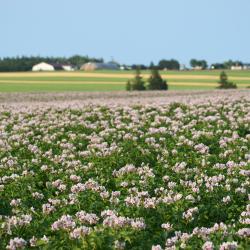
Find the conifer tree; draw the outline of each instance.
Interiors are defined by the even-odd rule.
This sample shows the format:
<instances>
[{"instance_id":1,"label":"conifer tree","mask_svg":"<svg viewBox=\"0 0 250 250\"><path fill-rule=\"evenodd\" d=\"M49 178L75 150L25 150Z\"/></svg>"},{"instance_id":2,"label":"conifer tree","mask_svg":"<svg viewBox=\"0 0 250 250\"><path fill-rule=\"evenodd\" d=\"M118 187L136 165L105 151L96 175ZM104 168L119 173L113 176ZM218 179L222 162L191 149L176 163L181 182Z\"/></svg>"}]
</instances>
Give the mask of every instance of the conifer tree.
<instances>
[{"instance_id":1,"label":"conifer tree","mask_svg":"<svg viewBox=\"0 0 250 250\"><path fill-rule=\"evenodd\" d=\"M151 90L167 90L168 88L168 86L167 81L162 79L161 75L160 75L158 70L154 68L154 69L151 70L151 75L149 79L148 80L148 89Z\"/></svg>"},{"instance_id":2,"label":"conifer tree","mask_svg":"<svg viewBox=\"0 0 250 250\"><path fill-rule=\"evenodd\" d=\"M128 91L135 90L139 90L139 91L147 89L145 87L145 83L142 77L140 72L140 68L138 66L136 70L135 77L133 79L128 81L126 87L126 88Z\"/></svg>"},{"instance_id":3,"label":"conifer tree","mask_svg":"<svg viewBox=\"0 0 250 250\"><path fill-rule=\"evenodd\" d=\"M237 88L237 85L235 83L228 81L228 79L227 75L223 70L220 74L220 81L218 82L219 86L218 88L222 89Z\"/></svg>"}]
</instances>

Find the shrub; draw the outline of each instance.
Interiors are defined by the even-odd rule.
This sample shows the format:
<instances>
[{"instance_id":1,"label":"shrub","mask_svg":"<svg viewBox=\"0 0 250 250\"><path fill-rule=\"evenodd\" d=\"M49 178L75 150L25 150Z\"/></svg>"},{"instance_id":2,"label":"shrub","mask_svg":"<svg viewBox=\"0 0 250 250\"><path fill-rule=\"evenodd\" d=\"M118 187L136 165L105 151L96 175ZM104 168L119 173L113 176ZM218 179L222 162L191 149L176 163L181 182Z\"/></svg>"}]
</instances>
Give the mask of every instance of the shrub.
<instances>
[{"instance_id":1,"label":"shrub","mask_svg":"<svg viewBox=\"0 0 250 250\"><path fill-rule=\"evenodd\" d=\"M224 89L237 88L237 85L235 83L228 81L228 79L227 75L223 70L220 75L220 81L217 83L219 83L219 87L217 88Z\"/></svg>"},{"instance_id":2,"label":"shrub","mask_svg":"<svg viewBox=\"0 0 250 250\"><path fill-rule=\"evenodd\" d=\"M160 75L158 70L156 69L152 69L150 78L148 80L149 86L148 84L148 89L151 90L167 90L168 88L167 81L162 79L162 77Z\"/></svg>"}]
</instances>

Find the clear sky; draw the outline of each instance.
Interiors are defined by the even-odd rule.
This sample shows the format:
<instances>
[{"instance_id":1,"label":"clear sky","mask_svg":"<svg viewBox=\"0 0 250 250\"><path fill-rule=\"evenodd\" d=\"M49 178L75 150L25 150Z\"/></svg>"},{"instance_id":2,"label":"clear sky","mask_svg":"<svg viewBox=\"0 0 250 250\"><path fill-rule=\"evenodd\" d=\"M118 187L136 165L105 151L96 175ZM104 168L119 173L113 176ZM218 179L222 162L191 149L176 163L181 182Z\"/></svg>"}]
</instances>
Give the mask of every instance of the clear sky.
<instances>
[{"instance_id":1,"label":"clear sky","mask_svg":"<svg viewBox=\"0 0 250 250\"><path fill-rule=\"evenodd\" d=\"M177 59L182 63L188 64L191 58L205 59L210 63L229 59L240 60L244 62L250 62L250 0L112 0L0 0L0 57L23 55L58 56L70 56L76 54L87 55L95 57L101 57L108 61L112 57L120 63L142 63L149 64L151 60L156 63L161 59L168 59L173 58Z\"/></svg>"}]
</instances>

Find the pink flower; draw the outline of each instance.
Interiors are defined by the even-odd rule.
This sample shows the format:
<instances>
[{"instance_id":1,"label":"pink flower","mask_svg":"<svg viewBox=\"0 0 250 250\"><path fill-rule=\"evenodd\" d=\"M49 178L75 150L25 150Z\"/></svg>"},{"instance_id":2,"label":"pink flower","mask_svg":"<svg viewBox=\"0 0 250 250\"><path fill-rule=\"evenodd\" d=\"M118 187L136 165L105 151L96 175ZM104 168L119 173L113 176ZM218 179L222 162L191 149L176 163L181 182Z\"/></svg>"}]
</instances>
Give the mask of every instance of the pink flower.
<instances>
[{"instance_id":1,"label":"pink flower","mask_svg":"<svg viewBox=\"0 0 250 250\"><path fill-rule=\"evenodd\" d=\"M24 239L16 237L16 238L10 240L9 245L7 245L6 249L10 250L23 249L26 245L27 243Z\"/></svg>"}]
</instances>

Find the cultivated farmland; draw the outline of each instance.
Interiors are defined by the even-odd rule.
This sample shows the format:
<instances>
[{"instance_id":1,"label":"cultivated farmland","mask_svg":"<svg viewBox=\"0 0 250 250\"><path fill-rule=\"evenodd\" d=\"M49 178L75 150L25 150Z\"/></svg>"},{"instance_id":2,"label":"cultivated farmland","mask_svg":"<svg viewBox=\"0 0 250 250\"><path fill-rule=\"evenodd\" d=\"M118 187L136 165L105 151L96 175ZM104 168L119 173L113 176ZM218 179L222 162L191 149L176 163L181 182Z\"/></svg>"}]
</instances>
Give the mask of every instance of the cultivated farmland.
<instances>
[{"instance_id":1,"label":"cultivated farmland","mask_svg":"<svg viewBox=\"0 0 250 250\"><path fill-rule=\"evenodd\" d=\"M125 90L125 86L128 79L131 79L134 75L134 73L130 71L98 71L96 72L38 72L10 73L0 73L0 92L21 92L44 91L110 91ZM165 72L161 72L163 78L168 79L169 89L172 90L188 90L193 89L200 90L213 89L218 86L219 75L220 71L171 71ZM228 71L229 80L236 82L239 88L245 88L250 86L250 71ZM142 74L146 81L149 76L150 72L145 70Z\"/></svg>"},{"instance_id":2,"label":"cultivated farmland","mask_svg":"<svg viewBox=\"0 0 250 250\"><path fill-rule=\"evenodd\" d=\"M141 93L136 92L98 93L0 93L0 249L132 249L142 250L201 249L206 250L249 249L250 192L250 92L246 90L228 91L149 92Z\"/></svg>"}]
</instances>

